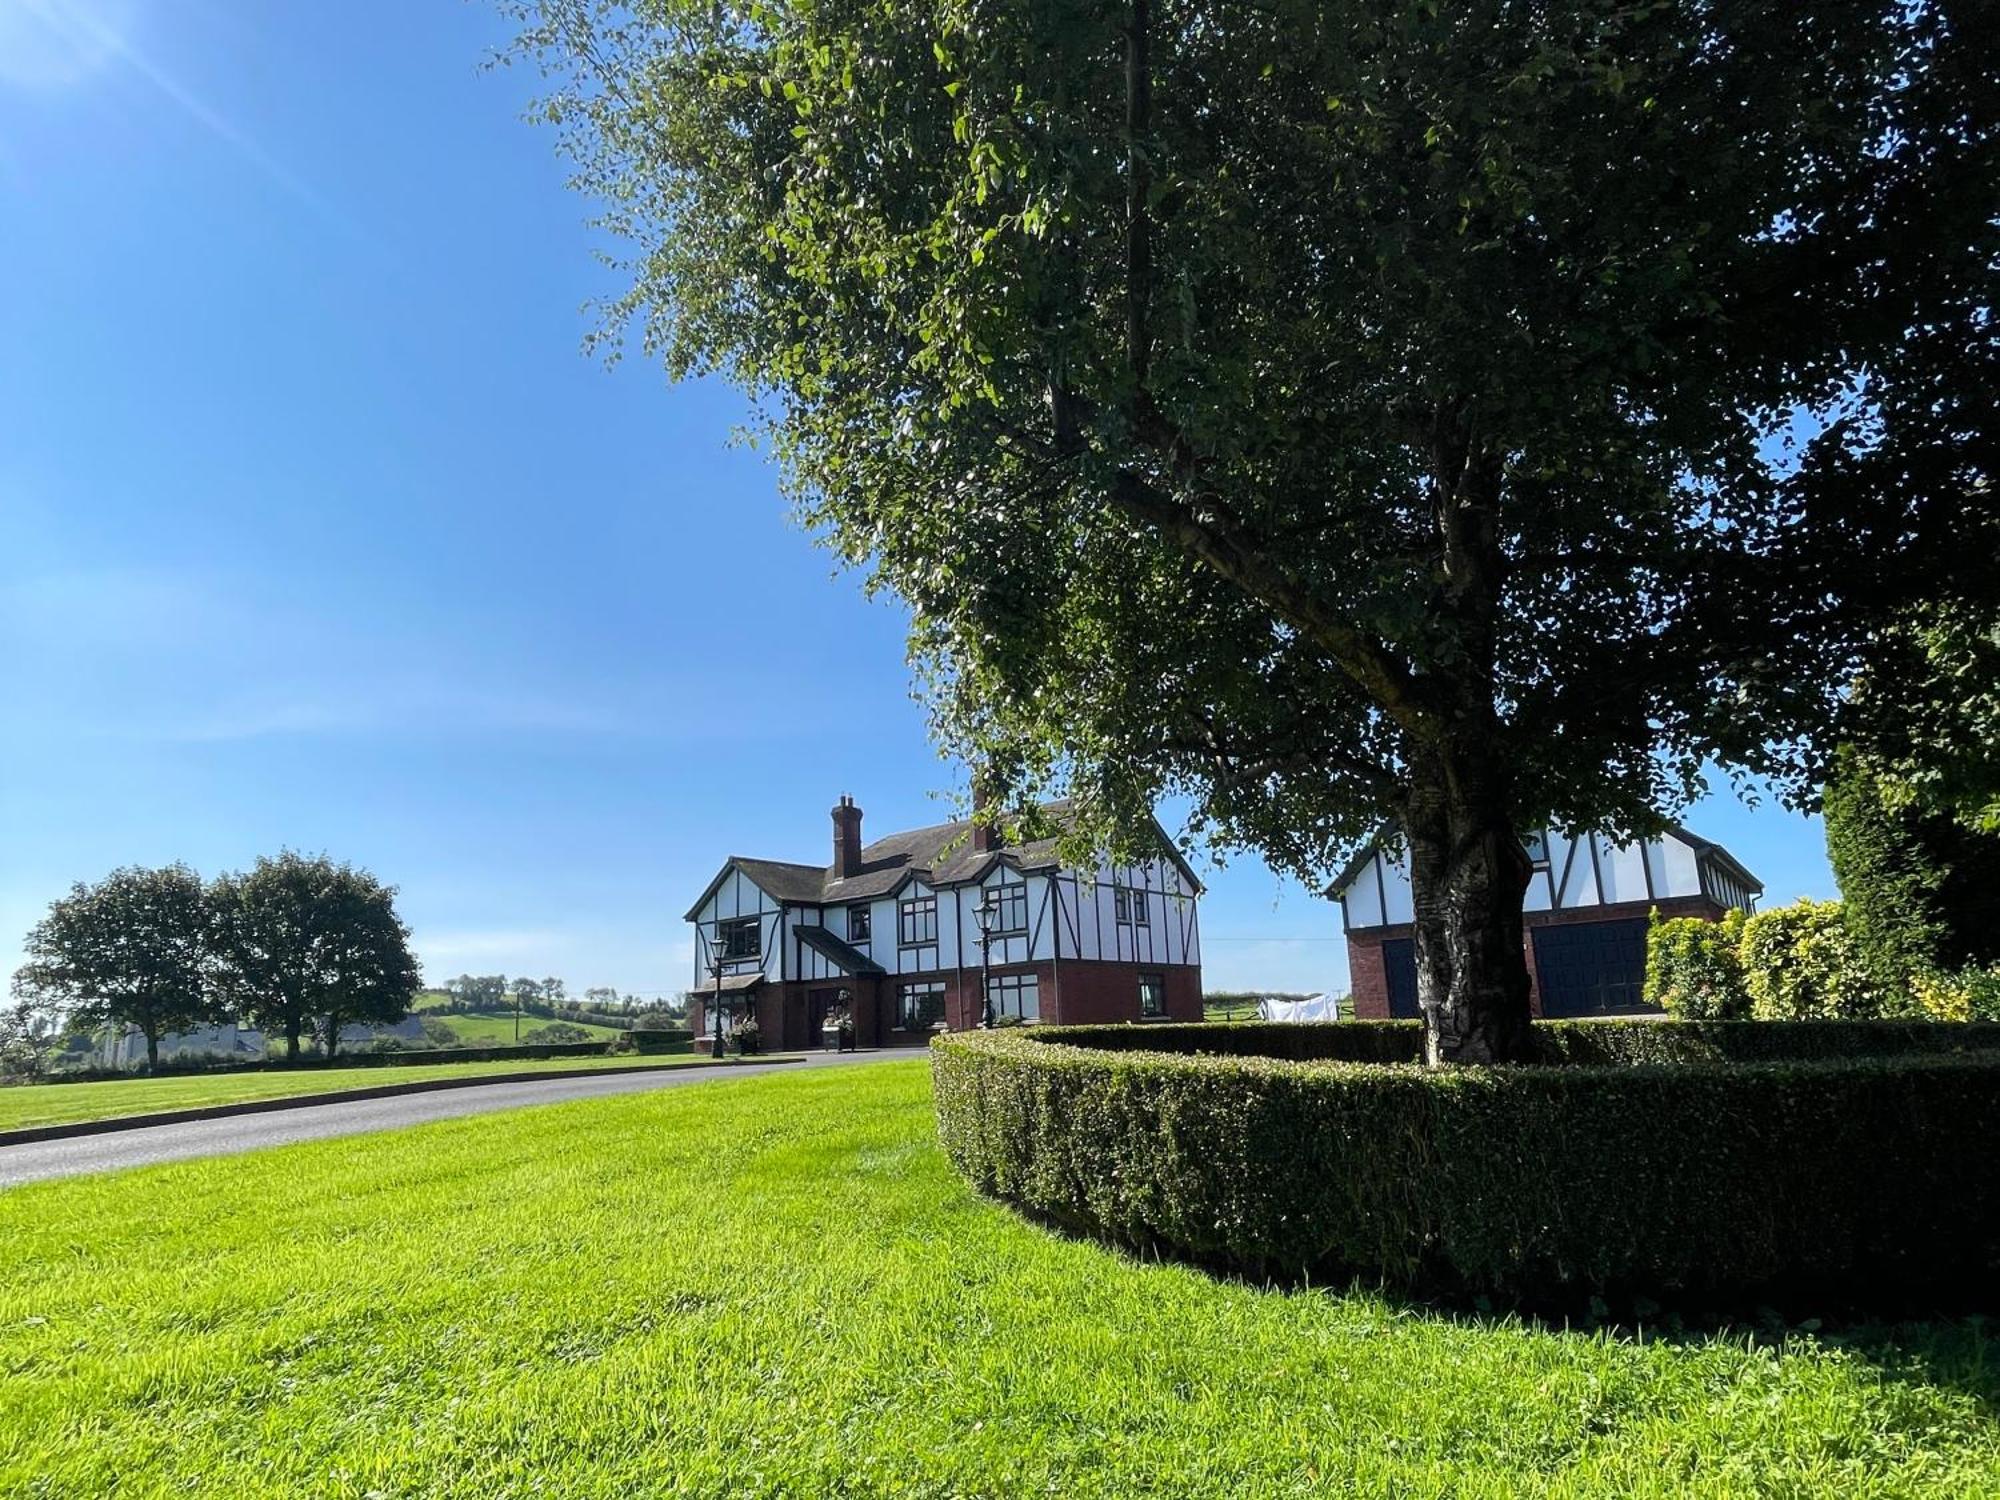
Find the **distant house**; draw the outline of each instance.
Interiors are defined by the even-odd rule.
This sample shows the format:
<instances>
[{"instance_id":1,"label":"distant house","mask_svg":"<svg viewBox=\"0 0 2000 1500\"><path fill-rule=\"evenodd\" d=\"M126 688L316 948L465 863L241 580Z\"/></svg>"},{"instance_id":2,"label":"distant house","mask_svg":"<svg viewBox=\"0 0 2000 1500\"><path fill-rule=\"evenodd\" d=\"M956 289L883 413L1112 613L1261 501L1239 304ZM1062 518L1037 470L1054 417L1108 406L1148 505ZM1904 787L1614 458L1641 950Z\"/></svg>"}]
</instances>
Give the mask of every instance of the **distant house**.
<instances>
[{"instance_id":1,"label":"distant house","mask_svg":"<svg viewBox=\"0 0 2000 1500\"><path fill-rule=\"evenodd\" d=\"M233 1022L201 1027L187 1033L162 1033L159 1050L160 1059L225 1059L245 1062L264 1058L272 1052L263 1031ZM351 1050L391 1037L407 1041L423 1038L423 1017L412 1014L393 1024L348 1023L342 1026L339 1036L340 1050ZM97 1046L97 1061L104 1067L126 1068L144 1065L147 1056L143 1033L134 1027L105 1032Z\"/></svg>"},{"instance_id":2,"label":"distant house","mask_svg":"<svg viewBox=\"0 0 2000 1500\"><path fill-rule=\"evenodd\" d=\"M263 1057L266 1048L262 1031L230 1023L201 1027L186 1033L168 1032L161 1035L158 1051L162 1061L179 1058L223 1058L246 1061ZM101 1035L97 1049L97 1063L107 1068L131 1068L145 1065L148 1056L143 1033L137 1027L113 1028Z\"/></svg>"},{"instance_id":3,"label":"distant house","mask_svg":"<svg viewBox=\"0 0 2000 1500\"><path fill-rule=\"evenodd\" d=\"M718 980L726 1012L755 1017L769 1049L789 1050L818 1045L822 1024L844 1012L852 1016L860 1045L920 1044L938 1027L965 1029L981 1024L989 1004L994 1017L1061 1023L1200 1019L1202 1011L1197 903L1202 886L1157 823L1149 830L1158 853L1140 863L1095 872L1062 867L1052 839L1005 847L996 831L957 820L863 842L861 809L845 795L832 810L832 860L827 865L729 857L686 915L697 931L691 1023L702 1046L709 1045ZM990 985L982 998L981 906L987 911ZM1065 807L1052 803L1042 810L1059 822Z\"/></svg>"},{"instance_id":4,"label":"distant house","mask_svg":"<svg viewBox=\"0 0 2000 1500\"><path fill-rule=\"evenodd\" d=\"M1647 924L1650 912L1719 920L1730 908L1752 911L1763 885L1721 846L1674 826L1662 838L1617 846L1604 837L1541 832L1526 841L1534 872L1525 900L1525 940L1534 1014L1551 1018L1649 1012L1642 998ZM1333 895L1342 903L1355 1016L1361 1019L1418 1016L1411 885L1406 853L1390 854L1380 838L1363 850L1334 883Z\"/></svg>"}]
</instances>

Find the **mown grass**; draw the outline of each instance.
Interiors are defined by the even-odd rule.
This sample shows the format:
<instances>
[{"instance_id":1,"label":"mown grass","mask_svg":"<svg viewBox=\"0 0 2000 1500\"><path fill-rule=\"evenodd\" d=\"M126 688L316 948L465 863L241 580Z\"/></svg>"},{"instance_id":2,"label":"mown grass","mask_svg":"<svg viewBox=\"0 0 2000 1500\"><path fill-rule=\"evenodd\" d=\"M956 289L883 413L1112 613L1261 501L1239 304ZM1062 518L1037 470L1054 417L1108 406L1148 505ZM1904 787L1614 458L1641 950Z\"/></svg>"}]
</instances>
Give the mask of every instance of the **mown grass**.
<instances>
[{"instance_id":1,"label":"mown grass","mask_svg":"<svg viewBox=\"0 0 2000 1500\"><path fill-rule=\"evenodd\" d=\"M467 1045L512 1044L516 1038L515 1016L512 1011L439 1014L430 1017L450 1027ZM622 1034L618 1029L595 1024L564 1020L560 1024L579 1027L595 1040L612 1041ZM558 1023L547 1018L523 1014L519 1019L519 1035L524 1041L533 1031Z\"/></svg>"},{"instance_id":2,"label":"mown grass","mask_svg":"<svg viewBox=\"0 0 2000 1500\"><path fill-rule=\"evenodd\" d=\"M1416 1312L1367 1294L1262 1290L1056 1238L969 1194L935 1149L925 1066L916 1060L717 1083L0 1192L0 1494L67 1496L1004 1496L2000 1495L2000 1356L1978 1324L1936 1324L1844 1336L1638 1338Z\"/></svg>"},{"instance_id":3,"label":"mown grass","mask_svg":"<svg viewBox=\"0 0 2000 1500\"><path fill-rule=\"evenodd\" d=\"M0 1087L0 1130L80 1121L339 1090L452 1078L531 1071L558 1071L635 1064L671 1066L701 1060L690 1056L602 1056L383 1066L304 1068L296 1070L203 1074Z\"/></svg>"}]
</instances>

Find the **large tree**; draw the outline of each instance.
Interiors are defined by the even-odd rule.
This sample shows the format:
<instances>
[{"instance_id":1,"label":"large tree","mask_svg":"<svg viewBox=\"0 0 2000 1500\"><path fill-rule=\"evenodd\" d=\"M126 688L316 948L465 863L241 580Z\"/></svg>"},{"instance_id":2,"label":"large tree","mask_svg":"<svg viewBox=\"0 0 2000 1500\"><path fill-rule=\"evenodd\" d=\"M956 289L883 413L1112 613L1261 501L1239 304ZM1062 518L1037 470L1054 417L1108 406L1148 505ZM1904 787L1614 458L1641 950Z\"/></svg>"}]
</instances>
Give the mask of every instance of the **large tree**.
<instances>
[{"instance_id":1,"label":"large tree","mask_svg":"<svg viewBox=\"0 0 2000 1500\"><path fill-rule=\"evenodd\" d=\"M1022 792L1066 785L1081 811L1076 841L1112 842L1165 792L1193 800L1192 832L1318 881L1387 821L1412 856L1420 995L1433 1059L1506 1059L1526 1046L1522 830L1545 822L1643 832L1691 796L1708 761L1810 787L1828 722L1877 622L1954 557L1986 492L1943 458L1927 395L1954 363L1991 366L1995 87L1976 4L1432 0L1094 0L1059 6L948 0L519 0L521 46L554 80L545 105L613 232L637 247L605 337L633 325L674 374L722 372L756 393L805 522L913 608L913 645L941 740Z\"/></svg>"},{"instance_id":2,"label":"large tree","mask_svg":"<svg viewBox=\"0 0 2000 1500\"><path fill-rule=\"evenodd\" d=\"M221 1019L225 1009L211 979L209 960L209 908L202 880L183 863L155 869L121 868L94 885L77 883L28 934L25 945L29 961L12 978L15 997L53 1005L73 1028L94 1029L108 1024L136 1027L145 1038L148 1068L158 1067L160 1037Z\"/></svg>"},{"instance_id":3,"label":"large tree","mask_svg":"<svg viewBox=\"0 0 2000 1500\"><path fill-rule=\"evenodd\" d=\"M219 975L228 995L266 1031L284 1035L288 1060L298 1059L302 1037L317 1026L329 1059L336 1049L341 1026L354 1022L388 1024L403 1019L421 985L420 969L408 943L409 933L394 911L394 891L368 872L327 858L288 852L258 860L251 872L218 877L211 894Z\"/></svg>"}]
</instances>

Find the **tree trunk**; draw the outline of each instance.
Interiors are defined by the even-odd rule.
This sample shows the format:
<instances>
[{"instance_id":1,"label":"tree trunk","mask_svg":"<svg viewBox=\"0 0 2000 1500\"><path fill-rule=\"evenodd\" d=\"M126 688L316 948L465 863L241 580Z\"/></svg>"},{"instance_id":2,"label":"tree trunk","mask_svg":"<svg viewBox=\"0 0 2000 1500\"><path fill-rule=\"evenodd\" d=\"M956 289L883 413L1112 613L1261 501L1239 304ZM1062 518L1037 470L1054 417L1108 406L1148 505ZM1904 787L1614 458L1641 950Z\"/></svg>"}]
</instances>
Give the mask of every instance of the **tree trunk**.
<instances>
[{"instance_id":1,"label":"tree trunk","mask_svg":"<svg viewBox=\"0 0 2000 1500\"><path fill-rule=\"evenodd\" d=\"M285 1033L288 1062L295 1063L300 1059L300 1036L301 1028L299 1020L295 1017L287 1017L285 1024Z\"/></svg>"},{"instance_id":2,"label":"tree trunk","mask_svg":"<svg viewBox=\"0 0 2000 1500\"><path fill-rule=\"evenodd\" d=\"M1425 1057L1429 1064L1526 1061L1529 1056L1530 984L1524 952L1522 909L1532 867L1510 816L1505 776L1488 746L1472 745L1453 755L1422 756L1415 765L1405 828L1410 848L1418 996L1425 1025Z\"/></svg>"},{"instance_id":3,"label":"tree trunk","mask_svg":"<svg viewBox=\"0 0 2000 1500\"><path fill-rule=\"evenodd\" d=\"M159 1056L158 1027L149 1025L143 1029L147 1049L148 1073L157 1071Z\"/></svg>"}]
</instances>

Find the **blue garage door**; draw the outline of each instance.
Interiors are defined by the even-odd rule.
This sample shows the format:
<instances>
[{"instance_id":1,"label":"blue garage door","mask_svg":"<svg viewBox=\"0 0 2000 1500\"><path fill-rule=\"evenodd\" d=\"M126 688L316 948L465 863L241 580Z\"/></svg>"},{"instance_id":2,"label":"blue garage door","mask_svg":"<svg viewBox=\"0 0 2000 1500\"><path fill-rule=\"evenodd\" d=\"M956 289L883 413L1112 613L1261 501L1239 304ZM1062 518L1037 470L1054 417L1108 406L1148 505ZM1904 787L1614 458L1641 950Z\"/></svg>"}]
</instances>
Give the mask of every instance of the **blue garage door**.
<instances>
[{"instance_id":1,"label":"blue garage door","mask_svg":"<svg viewBox=\"0 0 2000 1500\"><path fill-rule=\"evenodd\" d=\"M1542 1012L1544 1017L1567 1017L1626 1013L1654 1010L1642 1002L1647 930L1647 920L1638 918L1539 928L1532 933Z\"/></svg>"},{"instance_id":2,"label":"blue garage door","mask_svg":"<svg viewBox=\"0 0 2000 1500\"><path fill-rule=\"evenodd\" d=\"M1417 1018L1421 1015L1418 1001L1413 939L1385 939L1382 949L1390 1016L1394 1018Z\"/></svg>"}]
</instances>

